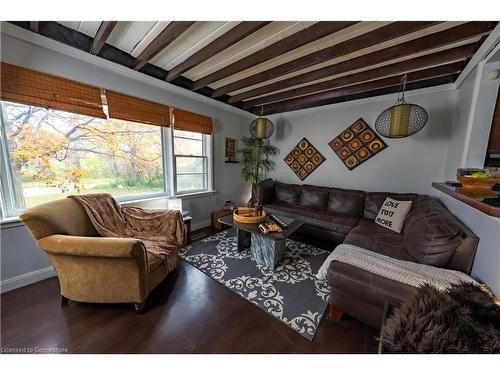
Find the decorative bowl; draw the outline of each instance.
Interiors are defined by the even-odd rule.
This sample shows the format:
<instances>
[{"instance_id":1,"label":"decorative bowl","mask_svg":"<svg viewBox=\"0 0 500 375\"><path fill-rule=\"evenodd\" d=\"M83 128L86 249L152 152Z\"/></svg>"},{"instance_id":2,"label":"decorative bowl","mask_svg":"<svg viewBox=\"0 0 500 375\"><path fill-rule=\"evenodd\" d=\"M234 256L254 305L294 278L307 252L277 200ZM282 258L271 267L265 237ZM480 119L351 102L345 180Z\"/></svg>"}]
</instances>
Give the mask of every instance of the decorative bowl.
<instances>
[{"instance_id":1,"label":"decorative bowl","mask_svg":"<svg viewBox=\"0 0 500 375\"><path fill-rule=\"evenodd\" d=\"M267 216L267 212L262 209L262 215L257 216L257 212L256 208L238 207L233 212L233 220L243 223L251 223L255 224L260 223L266 220Z\"/></svg>"},{"instance_id":2,"label":"decorative bowl","mask_svg":"<svg viewBox=\"0 0 500 375\"><path fill-rule=\"evenodd\" d=\"M476 178L468 176L460 176L459 175L458 180L462 185L465 188L474 188L491 189L491 188L498 180L494 178Z\"/></svg>"}]
</instances>

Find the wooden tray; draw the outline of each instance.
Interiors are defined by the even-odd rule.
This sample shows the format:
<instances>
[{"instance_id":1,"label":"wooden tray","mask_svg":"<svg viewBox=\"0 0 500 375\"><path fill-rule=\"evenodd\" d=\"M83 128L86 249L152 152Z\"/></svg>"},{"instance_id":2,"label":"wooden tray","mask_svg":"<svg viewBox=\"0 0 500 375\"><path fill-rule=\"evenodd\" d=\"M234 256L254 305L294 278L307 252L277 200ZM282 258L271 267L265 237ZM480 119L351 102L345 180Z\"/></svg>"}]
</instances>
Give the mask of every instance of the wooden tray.
<instances>
[{"instance_id":1,"label":"wooden tray","mask_svg":"<svg viewBox=\"0 0 500 375\"><path fill-rule=\"evenodd\" d=\"M233 219L238 222L245 223L251 223L255 224L260 223L266 220L267 216L267 212L263 210L261 216L256 216L256 208L241 207L237 207L233 212Z\"/></svg>"}]
</instances>

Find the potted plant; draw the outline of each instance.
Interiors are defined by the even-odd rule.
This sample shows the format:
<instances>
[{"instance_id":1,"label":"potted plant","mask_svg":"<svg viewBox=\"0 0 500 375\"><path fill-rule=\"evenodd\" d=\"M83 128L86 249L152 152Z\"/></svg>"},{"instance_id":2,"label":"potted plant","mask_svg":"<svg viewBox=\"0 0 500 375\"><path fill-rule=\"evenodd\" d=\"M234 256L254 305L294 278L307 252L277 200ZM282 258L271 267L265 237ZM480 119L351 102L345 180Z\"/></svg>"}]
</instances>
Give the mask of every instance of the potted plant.
<instances>
[{"instance_id":1,"label":"potted plant","mask_svg":"<svg viewBox=\"0 0 500 375\"><path fill-rule=\"evenodd\" d=\"M239 151L243 157L243 162L242 175L245 181L245 182L252 183L252 191L253 191L255 184L263 180L272 168L272 162L269 158L278 154L279 150L277 147L264 143L263 139L252 137L243 137L242 142L244 147ZM249 204L255 203L250 200Z\"/></svg>"}]
</instances>

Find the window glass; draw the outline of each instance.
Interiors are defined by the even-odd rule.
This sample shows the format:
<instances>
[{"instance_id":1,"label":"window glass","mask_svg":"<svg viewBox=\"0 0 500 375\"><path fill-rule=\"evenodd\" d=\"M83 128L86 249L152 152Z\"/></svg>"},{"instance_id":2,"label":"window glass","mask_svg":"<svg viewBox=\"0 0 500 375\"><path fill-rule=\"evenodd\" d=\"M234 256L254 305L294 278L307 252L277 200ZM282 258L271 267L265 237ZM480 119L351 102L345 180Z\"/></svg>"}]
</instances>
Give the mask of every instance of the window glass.
<instances>
[{"instance_id":1,"label":"window glass","mask_svg":"<svg viewBox=\"0 0 500 375\"><path fill-rule=\"evenodd\" d=\"M180 192L185 192L202 190L206 190L205 175L203 174L196 175L177 175L177 190Z\"/></svg>"},{"instance_id":2,"label":"window glass","mask_svg":"<svg viewBox=\"0 0 500 375\"><path fill-rule=\"evenodd\" d=\"M208 173L207 162L208 164L207 149L208 136L198 133L184 131L174 130L174 145L176 172L176 184L175 188L177 193L184 193L192 191L207 190Z\"/></svg>"},{"instance_id":3,"label":"window glass","mask_svg":"<svg viewBox=\"0 0 500 375\"><path fill-rule=\"evenodd\" d=\"M205 159L198 157L191 157L177 156L176 159L177 174L196 173L205 173Z\"/></svg>"},{"instance_id":4,"label":"window glass","mask_svg":"<svg viewBox=\"0 0 500 375\"><path fill-rule=\"evenodd\" d=\"M174 145L174 151L176 155L190 155L203 156L203 140L194 140L185 138L177 137L176 135Z\"/></svg>"},{"instance_id":5,"label":"window glass","mask_svg":"<svg viewBox=\"0 0 500 375\"><path fill-rule=\"evenodd\" d=\"M110 193L117 197L126 196L146 195L165 191L164 186L161 127L118 120L104 120L81 115L7 102L2 102L3 123L5 127L8 146L8 155L16 182L18 193L17 208L23 208L61 198L71 194L90 193Z\"/></svg>"}]
</instances>

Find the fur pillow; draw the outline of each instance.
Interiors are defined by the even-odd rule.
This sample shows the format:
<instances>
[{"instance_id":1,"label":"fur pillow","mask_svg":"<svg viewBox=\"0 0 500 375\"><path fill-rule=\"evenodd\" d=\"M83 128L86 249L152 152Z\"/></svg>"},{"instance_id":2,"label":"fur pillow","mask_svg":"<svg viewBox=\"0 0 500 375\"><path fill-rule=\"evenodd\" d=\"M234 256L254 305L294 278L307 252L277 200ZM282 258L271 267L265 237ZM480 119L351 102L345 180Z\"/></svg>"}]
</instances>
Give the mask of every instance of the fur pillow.
<instances>
[{"instance_id":1,"label":"fur pillow","mask_svg":"<svg viewBox=\"0 0 500 375\"><path fill-rule=\"evenodd\" d=\"M394 310L382 329L381 342L385 353L500 353L500 302L487 286L468 283L451 285L447 290L441 291L429 285L422 286L413 297Z\"/></svg>"}]
</instances>

